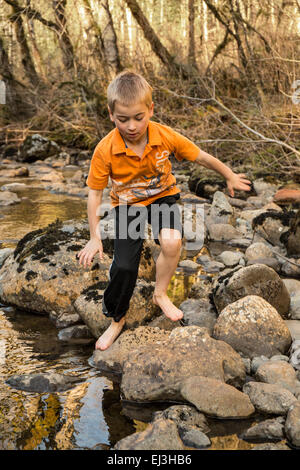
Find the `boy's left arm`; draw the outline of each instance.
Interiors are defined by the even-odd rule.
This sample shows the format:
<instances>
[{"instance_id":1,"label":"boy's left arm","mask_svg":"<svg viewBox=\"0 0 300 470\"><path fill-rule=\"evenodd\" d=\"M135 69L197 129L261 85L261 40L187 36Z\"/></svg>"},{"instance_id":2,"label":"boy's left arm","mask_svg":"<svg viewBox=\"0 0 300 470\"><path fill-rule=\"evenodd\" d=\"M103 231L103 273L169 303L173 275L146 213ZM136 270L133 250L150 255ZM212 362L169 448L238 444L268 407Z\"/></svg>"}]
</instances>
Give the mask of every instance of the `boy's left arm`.
<instances>
[{"instance_id":1,"label":"boy's left arm","mask_svg":"<svg viewBox=\"0 0 300 470\"><path fill-rule=\"evenodd\" d=\"M199 154L194 161L200 165L204 167L215 171L223 176L226 180L230 196L234 198L234 189L239 190L249 191L250 189L251 182L247 179L245 174L238 174L234 173L231 169L219 160L211 155L201 150L200 150Z\"/></svg>"}]
</instances>

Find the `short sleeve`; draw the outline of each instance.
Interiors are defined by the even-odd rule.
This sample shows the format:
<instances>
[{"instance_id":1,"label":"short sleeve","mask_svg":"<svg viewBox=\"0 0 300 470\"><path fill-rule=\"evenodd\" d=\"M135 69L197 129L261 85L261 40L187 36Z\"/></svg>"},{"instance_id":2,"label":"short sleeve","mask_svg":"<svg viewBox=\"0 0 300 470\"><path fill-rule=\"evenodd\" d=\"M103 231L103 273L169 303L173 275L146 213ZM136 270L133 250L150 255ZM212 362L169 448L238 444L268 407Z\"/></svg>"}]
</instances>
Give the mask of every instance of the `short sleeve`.
<instances>
[{"instance_id":1,"label":"short sleeve","mask_svg":"<svg viewBox=\"0 0 300 470\"><path fill-rule=\"evenodd\" d=\"M174 151L176 159L180 161L184 159L192 161L196 160L197 156L199 155L200 149L199 147L190 140L182 135L175 131L173 131L174 133Z\"/></svg>"},{"instance_id":2,"label":"short sleeve","mask_svg":"<svg viewBox=\"0 0 300 470\"><path fill-rule=\"evenodd\" d=\"M110 173L110 163L104 156L100 150L97 146L92 157L90 165L89 172L86 182L87 185L92 189L98 190L103 189L107 186L108 180Z\"/></svg>"}]
</instances>

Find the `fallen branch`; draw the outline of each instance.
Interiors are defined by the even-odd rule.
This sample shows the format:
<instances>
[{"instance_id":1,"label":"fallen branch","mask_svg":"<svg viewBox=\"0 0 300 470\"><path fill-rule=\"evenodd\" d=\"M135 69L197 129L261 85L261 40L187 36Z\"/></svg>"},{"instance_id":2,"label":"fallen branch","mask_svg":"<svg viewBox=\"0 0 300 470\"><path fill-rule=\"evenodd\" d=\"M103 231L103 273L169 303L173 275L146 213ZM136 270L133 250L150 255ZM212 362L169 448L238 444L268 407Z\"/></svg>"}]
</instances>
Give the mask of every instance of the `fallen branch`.
<instances>
[{"instance_id":1,"label":"fallen branch","mask_svg":"<svg viewBox=\"0 0 300 470\"><path fill-rule=\"evenodd\" d=\"M164 87L162 87L161 90L171 94L179 98L188 99L196 101L203 103L209 101L214 103L231 115L233 119L237 121L240 125L247 129L248 131L261 138L264 142L274 143L288 149L298 156L300 157L300 152L293 147L279 140L266 137L266 136L255 130L250 127L242 121L228 108L220 101L213 96L209 98L203 99L195 97L184 95L180 95L175 92ZM300 165L300 160L298 157L297 161Z\"/></svg>"}]
</instances>

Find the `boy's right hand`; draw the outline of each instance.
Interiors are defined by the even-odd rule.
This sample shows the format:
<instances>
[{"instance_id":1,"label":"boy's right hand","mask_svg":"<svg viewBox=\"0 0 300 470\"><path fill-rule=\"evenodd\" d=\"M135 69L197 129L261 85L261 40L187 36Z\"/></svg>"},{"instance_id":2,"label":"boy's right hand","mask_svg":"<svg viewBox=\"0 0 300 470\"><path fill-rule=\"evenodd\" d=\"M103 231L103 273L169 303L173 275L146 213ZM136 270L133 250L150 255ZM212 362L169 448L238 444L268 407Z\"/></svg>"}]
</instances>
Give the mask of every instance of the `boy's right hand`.
<instances>
[{"instance_id":1,"label":"boy's right hand","mask_svg":"<svg viewBox=\"0 0 300 470\"><path fill-rule=\"evenodd\" d=\"M103 248L102 241L98 238L93 238L89 240L89 241L86 245L76 256L78 259L80 264L83 264L86 269L87 265L89 265L90 266L94 257L97 252L99 252L99 256L102 261L103 259Z\"/></svg>"}]
</instances>

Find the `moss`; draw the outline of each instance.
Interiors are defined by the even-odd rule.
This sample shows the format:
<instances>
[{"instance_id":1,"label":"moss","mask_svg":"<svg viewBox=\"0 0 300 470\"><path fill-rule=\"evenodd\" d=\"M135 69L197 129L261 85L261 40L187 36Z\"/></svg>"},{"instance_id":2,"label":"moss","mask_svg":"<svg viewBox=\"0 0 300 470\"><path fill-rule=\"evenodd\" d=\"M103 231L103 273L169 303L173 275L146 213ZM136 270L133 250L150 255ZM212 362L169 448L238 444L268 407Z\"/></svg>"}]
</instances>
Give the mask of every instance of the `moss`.
<instances>
[{"instance_id":1,"label":"moss","mask_svg":"<svg viewBox=\"0 0 300 470\"><path fill-rule=\"evenodd\" d=\"M102 300L103 294L99 294L99 290L103 291L107 286L108 282L106 281L99 281L99 282L85 289L81 292L81 295L83 295L87 301L93 300L96 301Z\"/></svg>"},{"instance_id":2,"label":"moss","mask_svg":"<svg viewBox=\"0 0 300 470\"><path fill-rule=\"evenodd\" d=\"M27 233L18 243L14 252L14 258L20 265L20 270L17 272L21 272L23 264L25 264L30 256L32 260L39 260L44 263L49 262L49 258L46 256L51 256L60 250L60 245L69 242L71 237L70 233L62 231L63 221L57 218L56 221L43 228ZM76 230L76 239L89 239L89 230L87 229ZM66 250L71 251L79 250L82 247L74 244L69 246ZM51 266L55 266L55 263L51 263Z\"/></svg>"},{"instance_id":3,"label":"moss","mask_svg":"<svg viewBox=\"0 0 300 470\"><path fill-rule=\"evenodd\" d=\"M252 224L252 228L255 229L257 225L262 225L267 218L271 218L276 220L280 220L284 226L288 226L290 225L290 221L295 217L295 213L291 211L285 212L280 212L273 210L268 210L268 211L261 214L260 214L253 219Z\"/></svg>"},{"instance_id":4,"label":"moss","mask_svg":"<svg viewBox=\"0 0 300 470\"><path fill-rule=\"evenodd\" d=\"M28 281L32 279L37 277L38 274L35 272L31 270L27 272L25 277Z\"/></svg>"}]
</instances>

